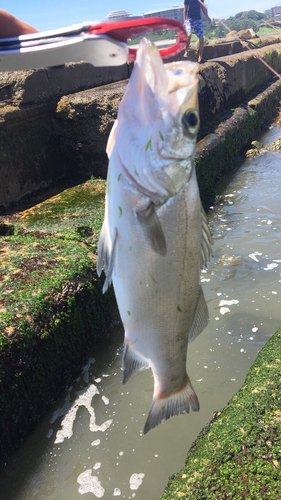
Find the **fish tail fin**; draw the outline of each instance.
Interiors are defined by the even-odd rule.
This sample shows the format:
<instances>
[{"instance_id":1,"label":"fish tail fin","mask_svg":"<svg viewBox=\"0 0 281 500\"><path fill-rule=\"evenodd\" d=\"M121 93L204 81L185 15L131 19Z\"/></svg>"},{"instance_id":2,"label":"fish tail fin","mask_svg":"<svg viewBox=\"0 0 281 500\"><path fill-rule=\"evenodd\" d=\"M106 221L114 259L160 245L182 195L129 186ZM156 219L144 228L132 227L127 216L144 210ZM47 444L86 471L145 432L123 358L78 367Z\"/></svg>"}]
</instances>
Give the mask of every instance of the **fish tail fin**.
<instances>
[{"instance_id":1,"label":"fish tail fin","mask_svg":"<svg viewBox=\"0 0 281 500\"><path fill-rule=\"evenodd\" d=\"M158 398L153 396L152 404L144 427L143 433L146 434L151 429L172 416L184 413L189 413L190 406L193 411L199 411L199 402L196 394L192 386L189 377L186 384L181 390L180 390L171 394L165 398Z\"/></svg>"}]
</instances>

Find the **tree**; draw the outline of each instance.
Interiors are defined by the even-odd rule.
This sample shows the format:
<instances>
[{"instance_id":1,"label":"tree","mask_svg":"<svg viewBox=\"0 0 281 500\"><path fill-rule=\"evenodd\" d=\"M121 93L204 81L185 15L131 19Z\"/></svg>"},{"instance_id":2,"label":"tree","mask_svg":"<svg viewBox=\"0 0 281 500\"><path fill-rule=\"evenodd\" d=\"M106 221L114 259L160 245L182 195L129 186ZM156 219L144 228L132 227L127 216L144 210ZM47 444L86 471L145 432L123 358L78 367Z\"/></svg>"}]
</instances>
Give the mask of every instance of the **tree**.
<instances>
[{"instance_id":1,"label":"tree","mask_svg":"<svg viewBox=\"0 0 281 500\"><path fill-rule=\"evenodd\" d=\"M226 28L224 28L224 27L220 22L218 26L217 25L216 33L216 37L219 38L224 38L226 36L227 32ZM225 22L226 24L228 23L226 22Z\"/></svg>"},{"instance_id":2,"label":"tree","mask_svg":"<svg viewBox=\"0 0 281 500\"><path fill-rule=\"evenodd\" d=\"M242 12L242 14L241 18L244 19L249 19L258 21L262 19L263 19L264 15L263 13L255 11L256 10L252 10L248 11Z\"/></svg>"},{"instance_id":3,"label":"tree","mask_svg":"<svg viewBox=\"0 0 281 500\"><path fill-rule=\"evenodd\" d=\"M238 12L235 16L232 16L225 20L224 22L230 30L239 31L243 29L248 29L252 28L254 31L258 31L260 26L260 20L265 17L263 13L258 12L254 10ZM208 38L223 38L227 33L227 31L220 23L217 27L212 24L204 28L204 32Z\"/></svg>"}]
</instances>

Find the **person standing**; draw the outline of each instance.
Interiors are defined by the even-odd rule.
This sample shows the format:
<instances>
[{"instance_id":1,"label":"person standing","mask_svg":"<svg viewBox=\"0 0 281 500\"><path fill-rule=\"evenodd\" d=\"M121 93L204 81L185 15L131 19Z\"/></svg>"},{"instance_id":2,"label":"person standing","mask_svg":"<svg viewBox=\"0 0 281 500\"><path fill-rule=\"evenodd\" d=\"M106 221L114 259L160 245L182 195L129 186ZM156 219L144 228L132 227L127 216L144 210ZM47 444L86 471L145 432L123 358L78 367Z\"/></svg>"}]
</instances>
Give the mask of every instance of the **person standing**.
<instances>
[{"instance_id":1,"label":"person standing","mask_svg":"<svg viewBox=\"0 0 281 500\"><path fill-rule=\"evenodd\" d=\"M201 8L207 19L209 24L211 23L211 19L208 15L207 9L202 0L184 0L184 10L183 14L184 20L184 25L187 36L186 48L185 49L184 57L187 57L190 44L192 29L199 40L199 44L198 63L203 63L207 61L203 57L204 40L203 35L203 26L201 18Z\"/></svg>"}]
</instances>

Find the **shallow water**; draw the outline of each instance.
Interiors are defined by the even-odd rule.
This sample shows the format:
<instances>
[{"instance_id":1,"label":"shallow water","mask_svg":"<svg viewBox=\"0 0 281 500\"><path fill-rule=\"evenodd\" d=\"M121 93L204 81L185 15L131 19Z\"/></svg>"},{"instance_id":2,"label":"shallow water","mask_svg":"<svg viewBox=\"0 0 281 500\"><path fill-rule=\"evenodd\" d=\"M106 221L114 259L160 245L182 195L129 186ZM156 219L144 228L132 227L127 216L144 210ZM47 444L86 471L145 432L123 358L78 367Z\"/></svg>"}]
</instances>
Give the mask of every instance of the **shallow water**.
<instances>
[{"instance_id":1,"label":"shallow water","mask_svg":"<svg viewBox=\"0 0 281 500\"><path fill-rule=\"evenodd\" d=\"M174 417L143 436L142 431L152 398L153 380L150 370L135 375L123 387L121 367L123 329L119 324L112 327L113 344L102 358L96 361L90 358L81 375L66 391L62 399L56 403L16 454L0 477L0 498L4 500L45 500L49 499L70 500L102 498L107 500L116 497L140 500L157 500L163 492L169 476L183 466L188 450L202 428L211 419L214 412L222 408L243 384L245 376L263 345L281 325L281 252L280 248L281 226L280 196L281 180L280 153L270 153L241 162L238 169L226 178L220 188L222 199L210 211L209 217L214 239L213 256L207 271L202 274L202 283L210 314L210 324L189 347L187 364L189 374L200 401L200 412ZM270 143L281 134L280 129L276 126L262 136L263 142Z\"/></svg>"}]
</instances>

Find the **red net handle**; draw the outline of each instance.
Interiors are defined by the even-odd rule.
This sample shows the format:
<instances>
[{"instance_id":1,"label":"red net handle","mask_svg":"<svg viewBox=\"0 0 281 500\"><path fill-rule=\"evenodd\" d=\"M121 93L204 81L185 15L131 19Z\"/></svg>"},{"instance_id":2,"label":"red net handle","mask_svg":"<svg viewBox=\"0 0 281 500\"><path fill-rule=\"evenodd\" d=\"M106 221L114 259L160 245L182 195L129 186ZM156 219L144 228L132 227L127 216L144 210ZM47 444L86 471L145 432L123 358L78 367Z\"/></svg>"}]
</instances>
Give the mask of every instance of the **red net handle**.
<instances>
[{"instance_id":1,"label":"red net handle","mask_svg":"<svg viewBox=\"0 0 281 500\"><path fill-rule=\"evenodd\" d=\"M92 34L105 34L123 42L127 42L128 38L137 35L151 31L162 29L167 29L179 32L177 43L171 46L160 50L160 54L163 59L168 58L178 53L184 49L186 44L186 34L183 25L179 22L175 20L157 17L158 18L148 18L109 23L103 22L97 25L90 26L89 33ZM133 62L136 58L137 49L129 48L129 53L128 60Z\"/></svg>"}]
</instances>

